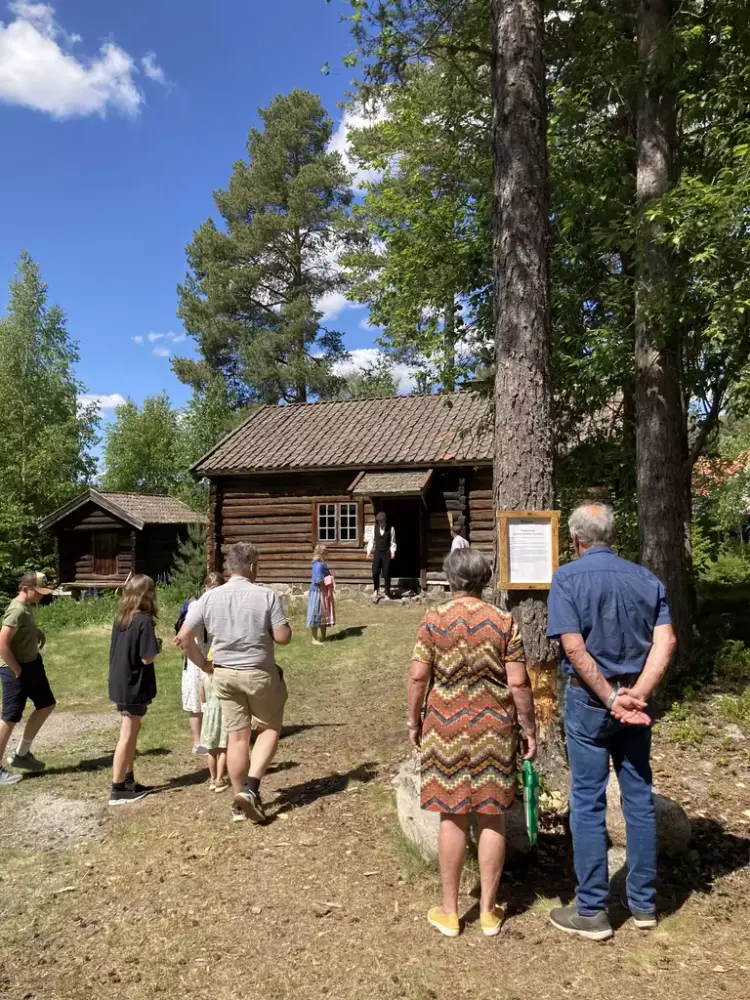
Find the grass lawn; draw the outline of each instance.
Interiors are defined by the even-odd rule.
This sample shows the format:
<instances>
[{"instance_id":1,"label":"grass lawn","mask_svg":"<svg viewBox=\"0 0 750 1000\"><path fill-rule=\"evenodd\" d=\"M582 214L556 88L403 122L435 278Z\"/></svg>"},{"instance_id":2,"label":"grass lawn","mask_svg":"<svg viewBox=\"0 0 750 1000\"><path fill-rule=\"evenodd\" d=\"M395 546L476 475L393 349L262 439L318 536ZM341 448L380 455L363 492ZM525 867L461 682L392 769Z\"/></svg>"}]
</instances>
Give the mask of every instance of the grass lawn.
<instances>
[{"instance_id":1,"label":"grass lawn","mask_svg":"<svg viewBox=\"0 0 750 1000\"><path fill-rule=\"evenodd\" d=\"M464 935L457 941L442 940L423 920L440 887L436 868L417 859L397 834L390 781L405 755L405 672L421 609L341 602L338 625L325 648L312 647L300 620L292 644L279 652L290 692L286 727L277 760L263 788L272 821L264 828L228 822L229 796L208 793L203 762L191 756L188 724L180 705L180 657L168 643L158 665L159 695L144 724L137 772L139 780L159 786L158 793L131 807L110 811L106 805L117 720L106 697L108 628L49 629L46 662L60 707L38 749L49 770L0 793L0 996L13 1000L76 1000L86 998L225 1000L259 999L422 1000L552 1000L577 996L606 1000L628 996L674 998L745 998L750 979L747 848L750 813L750 765L746 742L729 744L706 707L699 742L681 739L680 719L665 720L655 735L656 787L682 801L695 821L695 850L664 865L661 904L667 916L655 933L644 937L626 922L611 943L594 945L557 934L545 918L554 898L570 899L573 883L568 842L560 825L543 834L537 856L508 867L501 892L510 916L499 939L483 940L471 914ZM463 909L472 914L475 872L468 866ZM164 640L171 636L165 614Z\"/></svg>"}]
</instances>

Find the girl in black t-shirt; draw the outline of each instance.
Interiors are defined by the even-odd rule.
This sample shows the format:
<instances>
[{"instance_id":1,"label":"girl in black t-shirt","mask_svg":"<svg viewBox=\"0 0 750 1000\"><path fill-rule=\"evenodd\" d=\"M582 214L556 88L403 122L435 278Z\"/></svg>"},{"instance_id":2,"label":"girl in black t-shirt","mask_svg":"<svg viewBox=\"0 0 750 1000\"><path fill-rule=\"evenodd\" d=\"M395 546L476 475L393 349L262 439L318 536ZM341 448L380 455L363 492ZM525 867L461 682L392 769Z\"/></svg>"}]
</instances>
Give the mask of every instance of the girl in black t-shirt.
<instances>
[{"instance_id":1,"label":"girl in black t-shirt","mask_svg":"<svg viewBox=\"0 0 750 1000\"><path fill-rule=\"evenodd\" d=\"M148 793L150 789L135 782L133 770L138 735L143 717L157 692L154 661L161 649L161 640L156 638L154 624L157 609L155 583L149 576L139 574L132 576L125 586L117 617L112 628L109 664L109 699L115 703L122 718L120 734L113 761L113 778L109 804L118 805L136 801Z\"/></svg>"}]
</instances>

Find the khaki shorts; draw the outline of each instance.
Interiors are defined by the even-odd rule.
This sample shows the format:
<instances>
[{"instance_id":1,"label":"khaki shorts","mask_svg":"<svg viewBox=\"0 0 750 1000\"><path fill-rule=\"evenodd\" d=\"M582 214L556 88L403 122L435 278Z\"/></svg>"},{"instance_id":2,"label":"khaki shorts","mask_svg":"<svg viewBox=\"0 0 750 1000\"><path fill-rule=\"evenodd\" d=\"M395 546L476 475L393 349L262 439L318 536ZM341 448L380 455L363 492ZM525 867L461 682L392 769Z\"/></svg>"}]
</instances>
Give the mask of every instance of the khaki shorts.
<instances>
[{"instance_id":1,"label":"khaki shorts","mask_svg":"<svg viewBox=\"0 0 750 1000\"><path fill-rule=\"evenodd\" d=\"M250 728L253 724L257 727L278 730L282 729L284 708L287 698L287 689L280 670L276 667L270 672L256 668L242 669L227 668L214 664L213 690L219 699L227 732L234 732Z\"/></svg>"}]
</instances>

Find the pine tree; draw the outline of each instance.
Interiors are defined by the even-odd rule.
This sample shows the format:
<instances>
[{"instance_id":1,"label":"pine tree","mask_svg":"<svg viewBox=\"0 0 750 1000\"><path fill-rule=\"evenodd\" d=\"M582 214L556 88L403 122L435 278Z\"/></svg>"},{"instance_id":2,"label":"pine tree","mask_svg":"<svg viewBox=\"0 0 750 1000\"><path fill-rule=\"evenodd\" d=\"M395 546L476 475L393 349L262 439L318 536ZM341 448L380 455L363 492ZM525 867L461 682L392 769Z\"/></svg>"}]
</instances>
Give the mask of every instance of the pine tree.
<instances>
[{"instance_id":1,"label":"pine tree","mask_svg":"<svg viewBox=\"0 0 750 1000\"><path fill-rule=\"evenodd\" d=\"M248 160L235 163L228 187L215 193L215 201L225 226L221 230L210 218L196 233L187 250L189 272L180 292L180 315L188 332L195 338L202 360L177 359L174 366L180 380L195 387L205 386L211 374L222 374L236 402L301 402L312 396L329 396L338 384L331 365L344 355L341 334L322 325L319 304L324 296L342 292L344 280L335 259L356 239L347 213L353 195L340 155L326 150L334 127L316 95L295 90L260 110L264 128L249 131Z\"/></svg>"},{"instance_id":2,"label":"pine tree","mask_svg":"<svg viewBox=\"0 0 750 1000\"><path fill-rule=\"evenodd\" d=\"M73 372L78 359L77 347L66 331L64 314L58 306L49 306L47 285L42 281L38 265L24 252L11 283L7 313L0 321L0 590L13 590L17 578L26 568L48 568L53 561L51 540L38 532L37 520L72 498L89 482L96 468L91 450L96 440L98 417L95 406L81 406L78 401L83 389Z\"/></svg>"},{"instance_id":3,"label":"pine tree","mask_svg":"<svg viewBox=\"0 0 750 1000\"><path fill-rule=\"evenodd\" d=\"M206 530L204 525L190 525L186 539L179 546L173 569L170 575L170 583L174 592L182 601L198 596L202 593L206 572L207 563L206 556Z\"/></svg>"}]
</instances>

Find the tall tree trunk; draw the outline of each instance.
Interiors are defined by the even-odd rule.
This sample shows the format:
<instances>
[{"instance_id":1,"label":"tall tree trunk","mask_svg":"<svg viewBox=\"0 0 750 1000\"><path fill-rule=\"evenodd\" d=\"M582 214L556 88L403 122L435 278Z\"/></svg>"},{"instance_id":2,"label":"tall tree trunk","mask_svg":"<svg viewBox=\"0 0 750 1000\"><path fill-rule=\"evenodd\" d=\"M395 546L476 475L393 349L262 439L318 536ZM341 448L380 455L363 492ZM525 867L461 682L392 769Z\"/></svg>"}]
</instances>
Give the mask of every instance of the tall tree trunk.
<instances>
[{"instance_id":1,"label":"tall tree trunk","mask_svg":"<svg viewBox=\"0 0 750 1000\"><path fill-rule=\"evenodd\" d=\"M684 662L689 656L692 628L691 573L688 542L690 477L687 436L681 398L679 370L679 341L673 299L671 252L661 240L660 226L647 218L648 209L672 186L676 123L676 105L671 81L672 0L641 0L638 13L637 44L642 79L637 118L637 194L638 228L635 286L636 447L640 560L665 583L678 639L680 660Z\"/></svg>"},{"instance_id":2,"label":"tall tree trunk","mask_svg":"<svg viewBox=\"0 0 750 1000\"><path fill-rule=\"evenodd\" d=\"M493 79L494 215L493 248L496 350L494 464L495 509L551 509L553 502L553 477L552 400L550 374L550 291L545 90L543 55L543 8L541 0L491 0L494 48ZM558 711L558 675L556 649L546 638L547 602L538 592L510 591L505 600L520 626L535 693L541 740L540 765L552 782L561 769Z\"/></svg>"},{"instance_id":3,"label":"tall tree trunk","mask_svg":"<svg viewBox=\"0 0 750 1000\"><path fill-rule=\"evenodd\" d=\"M443 388L447 391L453 392L455 388L455 345L456 341L455 324L455 299L452 294L445 307L443 335Z\"/></svg>"}]
</instances>

